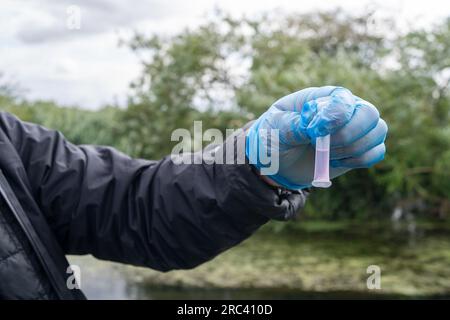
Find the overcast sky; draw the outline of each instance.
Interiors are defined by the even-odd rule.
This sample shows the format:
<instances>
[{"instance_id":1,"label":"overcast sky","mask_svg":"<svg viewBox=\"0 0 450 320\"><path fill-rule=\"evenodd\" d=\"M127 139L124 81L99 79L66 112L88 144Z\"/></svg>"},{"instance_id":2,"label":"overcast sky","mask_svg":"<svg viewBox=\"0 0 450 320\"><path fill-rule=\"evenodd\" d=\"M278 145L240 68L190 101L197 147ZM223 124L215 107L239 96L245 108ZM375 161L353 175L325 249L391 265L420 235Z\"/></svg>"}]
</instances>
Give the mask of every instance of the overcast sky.
<instances>
[{"instance_id":1,"label":"overcast sky","mask_svg":"<svg viewBox=\"0 0 450 320\"><path fill-rule=\"evenodd\" d=\"M401 24L426 25L450 15L450 1L429 0L425 1L413 0L381 1L353 0L292 1L280 0L198 0L194 1L172 0L144 0L140 1L110 0L1 0L0 5L0 71L8 81L18 82L29 99L50 99L64 105L77 105L87 108L97 108L103 104L117 101L122 104L127 94L129 83L139 75L140 67L134 54L124 47L118 48L118 38L129 36L133 30L171 34L180 30L187 26L195 26L216 8L220 8L234 15L252 15L275 9L291 12L306 12L316 9L330 9L339 6L350 11L360 11L368 6L378 8L382 14L395 15ZM75 12L71 10L71 5L75 5L81 10L80 29L76 28ZM68 22L72 29L68 29Z\"/></svg>"}]
</instances>

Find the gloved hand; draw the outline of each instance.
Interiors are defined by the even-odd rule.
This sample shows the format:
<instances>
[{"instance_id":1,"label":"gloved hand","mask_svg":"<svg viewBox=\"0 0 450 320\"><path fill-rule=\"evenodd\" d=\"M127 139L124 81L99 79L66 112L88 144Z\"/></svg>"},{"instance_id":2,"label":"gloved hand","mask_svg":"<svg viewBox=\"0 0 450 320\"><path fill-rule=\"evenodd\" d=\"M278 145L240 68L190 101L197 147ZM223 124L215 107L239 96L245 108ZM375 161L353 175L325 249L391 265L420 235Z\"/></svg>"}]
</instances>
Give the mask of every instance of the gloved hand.
<instances>
[{"instance_id":1,"label":"gloved hand","mask_svg":"<svg viewBox=\"0 0 450 320\"><path fill-rule=\"evenodd\" d=\"M378 110L370 103L353 95L349 90L341 87L327 86L316 88L307 88L283 97L277 101L262 115L254 122L247 132L246 141L246 155L250 163L258 168L262 174L277 184L289 189L294 190L310 187L313 180L315 151L314 143L317 137L331 134L330 157L330 179L334 178L354 168L367 168L384 159L385 149L384 143L387 133L387 125L379 116Z\"/></svg>"}]
</instances>

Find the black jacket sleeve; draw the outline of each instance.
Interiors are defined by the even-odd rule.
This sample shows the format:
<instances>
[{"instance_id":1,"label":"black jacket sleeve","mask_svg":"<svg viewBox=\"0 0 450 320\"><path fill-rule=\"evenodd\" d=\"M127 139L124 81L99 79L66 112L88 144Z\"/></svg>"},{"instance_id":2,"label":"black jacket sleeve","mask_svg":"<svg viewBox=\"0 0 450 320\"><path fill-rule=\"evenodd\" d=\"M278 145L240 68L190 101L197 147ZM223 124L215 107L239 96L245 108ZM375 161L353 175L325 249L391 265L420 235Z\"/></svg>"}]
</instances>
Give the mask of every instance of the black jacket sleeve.
<instances>
[{"instance_id":1,"label":"black jacket sleeve","mask_svg":"<svg viewBox=\"0 0 450 320\"><path fill-rule=\"evenodd\" d=\"M299 208L304 205L306 194L286 192L274 189L261 181L248 164L175 164L169 156L159 161L134 159L110 147L90 146L76 146L67 141L61 133L21 121L6 113L0 113L0 122L23 162L35 198L66 254L91 254L99 258L148 267L163 271L182 268L191 268L214 257L221 252L241 242L271 218L284 219L295 215ZM242 133L228 139L245 139Z\"/></svg>"}]
</instances>

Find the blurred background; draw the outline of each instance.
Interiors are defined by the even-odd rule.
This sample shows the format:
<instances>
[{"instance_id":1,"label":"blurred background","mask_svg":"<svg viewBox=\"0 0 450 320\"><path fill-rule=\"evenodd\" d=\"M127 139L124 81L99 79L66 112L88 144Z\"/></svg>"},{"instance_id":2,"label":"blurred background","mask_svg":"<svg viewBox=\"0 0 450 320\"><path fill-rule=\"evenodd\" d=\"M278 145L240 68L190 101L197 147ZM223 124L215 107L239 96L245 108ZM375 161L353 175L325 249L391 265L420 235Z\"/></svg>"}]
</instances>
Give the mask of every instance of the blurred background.
<instances>
[{"instance_id":1,"label":"blurred background","mask_svg":"<svg viewBox=\"0 0 450 320\"><path fill-rule=\"evenodd\" d=\"M89 298L118 298L143 299L168 298L450 298L450 2L444 1L352 1L194 1L142 1L130 3L122 1L6 1L0 3L0 108L26 120L59 130L73 143L110 145L135 157L157 159L171 152L170 135L175 128L193 129L193 120L203 120L203 128L237 128L261 114L279 97L306 87L330 84L344 86L377 106L389 126L386 161L369 170L355 170L335 180L330 190L314 190L305 210L297 220L288 223L270 222L247 241L194 270L165 273L100 261L90 257L70 257L71 262L80 266L82 273L81 286ZM381 290L369 290L366 285L368 265L381 267Z\"/></svg>"}]
</instances>

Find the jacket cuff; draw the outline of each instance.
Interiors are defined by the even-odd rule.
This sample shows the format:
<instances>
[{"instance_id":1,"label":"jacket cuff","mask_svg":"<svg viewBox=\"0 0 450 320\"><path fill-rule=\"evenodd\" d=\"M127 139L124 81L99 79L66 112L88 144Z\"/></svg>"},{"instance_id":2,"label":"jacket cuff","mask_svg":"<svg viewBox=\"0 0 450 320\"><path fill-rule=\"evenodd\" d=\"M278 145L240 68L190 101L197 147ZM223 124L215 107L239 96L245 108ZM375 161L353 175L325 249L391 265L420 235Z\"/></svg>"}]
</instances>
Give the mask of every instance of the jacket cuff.
<instances>
[{"instance_id":1,"label":"jacket cuff","mask_svg":"<svg viewBox=\"0 0 450 320\"><path fill-rule=\"evenodd\" d=\"M240 129L232 135L221 145L210 145L203 150L204 154L210 150L214 150L211 155L218 161L222 161L223 165L222 168L226 174L228 182L235 193L234 197L247 208L246 210L270 219L281 220L286 220L295 218L304 206L309 192L306 190L293 191L280 187L272 186L262 180L255 167L250 164L245 154L245 141L246 143L245 125L244 129ZM230 163L230 159L233 159L233 163Z\"/></svg>"}]
</instances>

